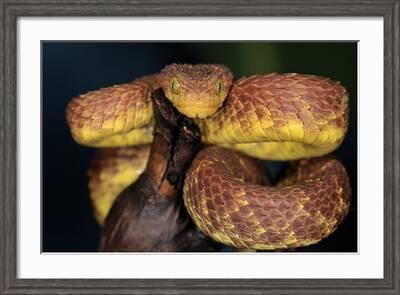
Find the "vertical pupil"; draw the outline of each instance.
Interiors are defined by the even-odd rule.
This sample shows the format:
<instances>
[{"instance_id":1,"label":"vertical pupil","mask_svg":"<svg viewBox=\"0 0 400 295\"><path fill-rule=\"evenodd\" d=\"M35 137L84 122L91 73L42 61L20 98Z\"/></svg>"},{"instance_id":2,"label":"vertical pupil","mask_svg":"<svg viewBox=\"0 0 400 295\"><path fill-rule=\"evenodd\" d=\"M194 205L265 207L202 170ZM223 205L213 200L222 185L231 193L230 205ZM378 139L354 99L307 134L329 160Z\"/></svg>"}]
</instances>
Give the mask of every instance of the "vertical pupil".
<instances>
[{"instance_id":1,"label":"vertical pupil","mask_svg":"<svg viewBox=\"0 0 400 295\"><path fill-rule=\"evenodd\" d=\"M174 93L177 94L178 94L180 86L178 81L175 79L172 81L172 83L171 87Z\"/></svg>"},{"instance_id":2,"label":"vertical pupil","mask_svg":"<svg viewBox=\"0 0 400 295\"><path fill-rule=\"evenodd\" d=\"M220 93L221 89L222 89L222 85L220 81L218 81L216 87L217 85L216 90L217 94Z\"/></svg>"}]
</instances>

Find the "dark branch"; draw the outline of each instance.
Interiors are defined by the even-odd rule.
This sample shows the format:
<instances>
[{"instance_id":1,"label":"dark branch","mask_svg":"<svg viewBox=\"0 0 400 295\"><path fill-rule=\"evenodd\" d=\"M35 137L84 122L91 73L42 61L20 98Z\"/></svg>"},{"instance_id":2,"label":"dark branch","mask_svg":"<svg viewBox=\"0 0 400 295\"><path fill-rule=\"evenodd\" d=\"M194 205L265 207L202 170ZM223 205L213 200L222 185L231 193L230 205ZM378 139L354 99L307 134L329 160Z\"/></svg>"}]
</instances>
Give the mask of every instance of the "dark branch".
<instances>
[{"instance_id":1,"label":"dark branch","mask_svg":"<svg viewBox=\"0 0 400 295\"><path fill-rule=\"evenodd\" d=\"M100 247L100 251L213 251L217 245L202 234L194 225L184 207L182 199L182 190L185 174L187 169L200 147L201 133L193 121L179 113L165 97L160 88L152 94L154 108L155 122L154 139L148 163L144 173L139 178L137 182L131 185L119 195L107 218L104 228Z\"/></svg>"}]
</instances>

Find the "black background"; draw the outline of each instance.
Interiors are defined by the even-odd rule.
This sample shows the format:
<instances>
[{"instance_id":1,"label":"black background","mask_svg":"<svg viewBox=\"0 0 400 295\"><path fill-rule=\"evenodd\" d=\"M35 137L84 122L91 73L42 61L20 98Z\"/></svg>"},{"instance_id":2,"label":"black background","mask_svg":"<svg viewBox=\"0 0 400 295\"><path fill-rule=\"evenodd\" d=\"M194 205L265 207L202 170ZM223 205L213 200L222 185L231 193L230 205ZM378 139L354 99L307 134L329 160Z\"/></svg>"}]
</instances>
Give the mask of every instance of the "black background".
<instances>
[{"instance_id":1,"label":"black background","mask_svg":"<svg viewBox=\"0 0 400 295\"><path fill-rule=\"evenodd\" d=\"M74 142L66 125L65 114L66 105L74 97L85 92L130 81L141 76L157 72L169 63L222 63L230 67L237 79L243 76L273 72L293 72L326 76L339 81L346 87L350 95L350 121L348 133L342 145L335 153L346 167L350 177L353 194L353 201L349 215L334 233L326 239L317 244L296 250L307 252L357 252L357 85L357 43L264 43L260 42L186 43L137 43L119 42L115 43L95 42L42 42L42 218L42 251L47 252L91 252L96 251L101 231L93 216L88 195L87 178L86 172L95 149L81 146ZM281 163L267 162L272 175L276 175L285 166Z\"/></svg>"}]
</instances>

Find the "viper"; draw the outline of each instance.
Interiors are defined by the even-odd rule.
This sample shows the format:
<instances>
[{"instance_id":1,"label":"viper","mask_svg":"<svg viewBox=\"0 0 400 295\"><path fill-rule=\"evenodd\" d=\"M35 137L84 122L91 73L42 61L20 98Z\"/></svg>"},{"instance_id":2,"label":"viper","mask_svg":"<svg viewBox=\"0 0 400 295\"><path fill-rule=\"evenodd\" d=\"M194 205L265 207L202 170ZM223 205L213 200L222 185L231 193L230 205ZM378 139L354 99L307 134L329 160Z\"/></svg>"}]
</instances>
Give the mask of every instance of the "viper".
<instances>
[{"instance_id":1,"label":"viper","mask_svg":"<svg viewBox=\"0 0 400 295\"><path fill-rule=\"evenodd\" d=\"M291 73L254 75L234 81L232 72L225 65L211 64L170 64L156 74L142 77L131 82L86 93L75 98L68 104L66 115L73 138L80 144L95 147L112 149L102 149L90 171L89 185L97 219L102 225L117 195L129 184L135 181L145 168L151 142L154 122L151 93L160 87L167 98L179 112L195 121L201 131L204 147L191 164L184 182L184 204L193 221L202 232L216 241L241 249L269 250L301 247L313 244L330 235L338 226L348 213L351 199L351 190L346 170L342 163L330 154L343 142L348 124L348 93L340 83L324 77ZM295 160L285 177L272 187L266 179L264 168L260 160Z\"/></svg>"}]
</instances>

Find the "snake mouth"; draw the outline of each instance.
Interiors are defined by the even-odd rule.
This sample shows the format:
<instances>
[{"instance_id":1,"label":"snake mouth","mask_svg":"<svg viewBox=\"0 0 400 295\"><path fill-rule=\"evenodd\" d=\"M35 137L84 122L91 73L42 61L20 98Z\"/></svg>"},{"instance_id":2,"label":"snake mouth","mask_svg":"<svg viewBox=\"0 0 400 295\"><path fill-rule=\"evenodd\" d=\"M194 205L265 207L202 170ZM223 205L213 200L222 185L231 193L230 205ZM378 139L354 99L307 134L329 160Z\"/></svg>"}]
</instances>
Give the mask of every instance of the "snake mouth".
<instances>
[{"instance_id":1,"label":"snake mouth","mask_svg":"<svg viewBox=\"0 0 400 295\"><path fill-rule=\"evenodd\" d=\"M187 103L183 104L174 104L178 111L184 115L190 118L196 118L203 119L212 116L219 109L222 104L214 105L196 104Z\"/></svg>"},{"instance_id":2,"label":"snake mouth","mask_svg":"<svg viewBox=\"0 0 400 295\"><path fill-rule=\"evenodd\" d=\"M180 113L190 118L196 118L203 119L212 116L222 105L225 99L223 96L219 97L214 97L206 95L193 95L177 96L168 92L165 93L167 98Z\"/></svg>"}]
</instances>

